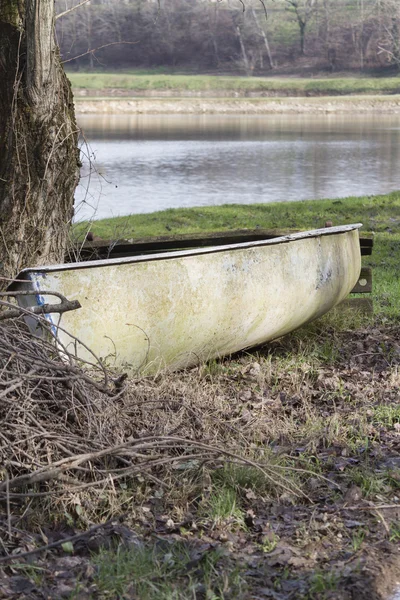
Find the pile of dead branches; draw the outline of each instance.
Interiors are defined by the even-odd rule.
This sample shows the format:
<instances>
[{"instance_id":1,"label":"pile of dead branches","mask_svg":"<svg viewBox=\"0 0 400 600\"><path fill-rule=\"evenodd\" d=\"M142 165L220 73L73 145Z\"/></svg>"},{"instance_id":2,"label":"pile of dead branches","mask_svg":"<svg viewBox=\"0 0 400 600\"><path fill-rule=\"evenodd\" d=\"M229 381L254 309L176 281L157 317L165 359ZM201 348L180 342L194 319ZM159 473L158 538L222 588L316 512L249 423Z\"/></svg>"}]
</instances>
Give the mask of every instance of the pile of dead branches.
<instances>
[{"instance_id":1,"label":"pile of dead branches","mask_svg":"<svg viewBox=\"0 0 400 600\"><path fill-rule=\"evenodd\" d=\"M261 470L273 485L295 493L300 492L285 482L285 475L266 465L262 465L219 446L214 439L207 438L201 428L202 413L180 401L167 400L163 406L164 419L146 418L146 412L152 412L153 398L136 397L131 381L128 401L125 396L123 376L115 377L98 362L97 368L77 363L75 356L67 354L65 349L60 353L51 337L51 329L43 316L37 316L47 334L40 338L32 335L21 318L0 322L0 503L14 506L45 497L79 493L83 490L115 486L118 481L131 483L139 474L161 484L165 470L176 468L181 463L217 465L227 461L249 464ZM153 405L163 405L162 398Z\"/></svg>"},{"instance_id":2,"label":"pile of dead branches","mask_svg":"<svg viewBox=\"0 0 400 600\"><path fill-rule=\"evenodd\" d=\"M0 484L0 496L13 491L24 489L24 493L38 493L37 488L31 489L32 485L44 481L68 478L69 469L65 467L65 460L76 455L95 453L108 446L122 441L121 433L115 427L109 408L115 405L123 392L119 387L121 379L112 379L99 361L97 370L89 372L71 356L64 352L60 355L51 336L47 322L43 318L42 327L49 335L42 338L36 337L30 332L22 320L6 320L0 327L0 462L3 466L2 480ZM82 480L82 472L73 479Z\"/></svg>"}]
</instances>

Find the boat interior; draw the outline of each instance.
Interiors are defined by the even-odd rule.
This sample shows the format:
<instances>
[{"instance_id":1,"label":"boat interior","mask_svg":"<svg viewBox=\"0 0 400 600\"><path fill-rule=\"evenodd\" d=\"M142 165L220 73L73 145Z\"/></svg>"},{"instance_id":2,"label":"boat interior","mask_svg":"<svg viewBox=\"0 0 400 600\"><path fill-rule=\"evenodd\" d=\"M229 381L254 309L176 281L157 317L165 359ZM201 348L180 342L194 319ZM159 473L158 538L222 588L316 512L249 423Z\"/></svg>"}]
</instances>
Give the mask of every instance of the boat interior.
<instances>
[{"instance_id":1,"label":"boat interior","mask_svg":"<svg viewBox=\"0 0 400 600\"><path fill-rule=\"evenodd\" d=\"M236 230L203 234L192 234L131 239L127 240L105 240L98 238L88 239L71 247L66 255L66 262L71 263L85 261L99 260L129 257L180 250L201 248L274 239L288 234L297 233L297 230L271 230L257 229L255 230ZM373 246L373 237L360 237L360 247L362 255L371 255Z\"/></svg>"}]
</instances>

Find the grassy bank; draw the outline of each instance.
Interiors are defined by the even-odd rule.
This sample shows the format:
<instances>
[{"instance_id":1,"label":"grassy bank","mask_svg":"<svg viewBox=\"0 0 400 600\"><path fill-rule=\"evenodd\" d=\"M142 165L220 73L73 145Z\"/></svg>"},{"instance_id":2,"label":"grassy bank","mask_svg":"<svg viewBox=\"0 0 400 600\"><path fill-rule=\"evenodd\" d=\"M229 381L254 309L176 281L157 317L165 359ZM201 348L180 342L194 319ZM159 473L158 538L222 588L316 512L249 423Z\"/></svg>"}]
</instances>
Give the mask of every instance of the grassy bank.
<instances>
[{"instance_id":1,"label":"grassy bank","mask_svg":"<svg viewBox=\"0 0 400 600\"><path fill-rule=\"evenodd\" d=\"M305 96L361 94L395 94L400 93L400 77L383 78L355 77L297 78L263 77L243 77L200 75L171 75L136 72L106 73L81 73L69 72L68 76L75 90L84 89L93 92L100 90L122 90L129 91L133 95L137 92L145 93L170 92L177 95L185 93L199 94L203 93L209 95L223 93L242 96L250 95Z\"/></svg>"},{"instance_id":2,"label":"grassy bank","mask_svg":"<svg viewBox=\"0 0 400 600\"><path fill-rule=\"evenodd\" d=\"M382 233L390 229L392 233L400 233L400 191L385 195L353 197L334 199L247 205L231 205L177 209L170 209L160 212L133 215L93 221L91 228L95 235L108 239L116 236L135 237L188 233L246 228L254 229L293 228L306 229L322 227L326 220L331 220L336 224L363 222L364 230ZM84 223L75 226L76 232L83 232L88 225Z\"/></svg>"},{"instance_id":3,"label":"grassy bank","mask_svg":"<svg viewBox=\"0 0 400 600\"><path fill-rule=\"evenodd\" d=\"M396 192L388 195L376 196L354 197L332 200L293 202L256 205L231 205L185 209L172 209L161 212L95 221L90 226L92 233L105 239L136 238L148 236L206 232L248 228L279 229L310 229L323 227L326 220L332 220L335 225L363 222L363 232L375 232L375 244L372 256L363 258L365 266L374 266L374 297L376 312L383 317L394 318L400 316L400 286L397 273L400 260L400 193ZM88 227L87 222L75 226L75 235L81 238Z\"/></svg>"}]
</instances>

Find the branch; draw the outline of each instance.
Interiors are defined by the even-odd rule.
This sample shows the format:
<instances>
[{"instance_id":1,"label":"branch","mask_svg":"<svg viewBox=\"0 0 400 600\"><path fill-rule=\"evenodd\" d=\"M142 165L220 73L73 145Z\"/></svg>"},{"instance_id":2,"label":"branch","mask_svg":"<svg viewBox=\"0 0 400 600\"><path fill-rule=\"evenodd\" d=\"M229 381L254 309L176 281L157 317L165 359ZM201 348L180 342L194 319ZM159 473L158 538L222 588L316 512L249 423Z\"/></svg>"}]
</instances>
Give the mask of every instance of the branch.
<instances>
[{"instance_id":1,"label":"branch","mask_svg":"<svg viewBox=\"0 0 400 600\"><path fill-rule=\"evenodd\" d=\"M264 14L266 19L268 19L268 14L266 6L264 2L264 0L259 0L259 1L261 4L263 8Z\"/></svg>"},{"instance_id":2,"label":"branch","mask_svg":"<svg viewBox=\"0 0 400 600\"><path fill-rule=\"evenodd\" d=\"M275 469L229 451L223 448L194 440L175 436L163 436L152 435L104 448L98 451L85 453L67 457L42 467L31 473L26 473L0 483L0 493L6 490L12 490L36 483L47 482L58 479L64 475L66 471L79 470L86 462L93 462L105 457L118 456L125 454L131 458L142 458L145 451L168 450L185 447L191 447L204 451L215 458L215 456L227 457L231 461L253 467L260 471L268 481L294 495L305 498L311 502L310 498L294 483L289 484L283 474L277 473ZM142 471L146 466L143 462L136 465L131 464L129 470L131 474L138 471ZM171 462L185 460L185 455L180 456L170 456L161 461ZM282 470L294 470L306 473L311 473L310 471L285 467L281 467ZM147 460L149 467L156 465L158 460L152 461L151 455ZM108 474L115 479L120 478L114 474ZM97 484L90 481L89 486ZM126 476L127 472L122 475Z\"/></svg>"},{"instance_id":3,"label":"branch","mask_svg":"<svg viewBox=\"0 0 400 600\"><path fill-rule=\"evenodd\" d=\"M85 532L61 539L41 547L25 552L18 554L13 554L2 557L0 557L0 563L4 563L23 558L55 548L61 546L66 543L71 543L79 540L90 535L101 528L105 528L112 524L122 519L114 518L109 520L104 523L96 525L91 528Z\"/></svg>"},{"instance_id":4,"label":"branch","mask_svg":"<svg viewBox=\"0 0 400 600\"><path fill-rule=\"evenodd\" d=\"M42 295L52 295L58 297L61 301L56 304L45 304L41 306L27 307L12 307L5 311L0 313L0 321L10 318L15 318L20 316L25 313L36 315L40 315L52 313L62 313L81 308L81 305L78 300L70 301L61 294L57 292L47 291L49 292L42 292ZM23 290L25 291L3 292L0 293L0 297L34 295L31 291ZM12 306L9 302L0 300L0 306L4 306L8 307Z\"/></svg>"},{"instance_id":5,"label":"branch","mask_svg":"<svg viewBox=\"0 0 400 600\"><path fill-rule=\"evenodd\" d=\"M70 8L63 12L55 16L55 18L56 20L66 15L90 1L91 0L83 0L81 3L75 6Z\"/></svg>"},{"instance_id":6,"label":"branch","mask_svg":"<svg viewBox=\"0 0 400 600\"><path fill-rule=\"evenodd\" d=\"M54 313L62 313L74 310L81 308L81 304L77 300L71 301L65 300L67 301L55 304L46 304L42 306L38 306L25 309L30 313L36 315L40 315ZM22 311L18 308L14 308L0 313L0 321L11 318L16 318L20 316ZM0 305L3 305L4 303L0 301Z\"/></svg>"},{"instance_id":7,"label":"branch","mask_svg":"<svg viewBox=\"0 0 400 600\"><path fill-rule=\"evenodd\" d=\"M89 54L93 54L99 50L103 48L108 47L113 45L122 44L134 45L139 43L139 41L131 42L123 41L119 41L117 42L113 42L106 44L100 46L94 49L88 50L88 51L84 53L71 58L63 61L61 62L64 64L76 59L80 58Z\"/></svg>"}]
</instances>

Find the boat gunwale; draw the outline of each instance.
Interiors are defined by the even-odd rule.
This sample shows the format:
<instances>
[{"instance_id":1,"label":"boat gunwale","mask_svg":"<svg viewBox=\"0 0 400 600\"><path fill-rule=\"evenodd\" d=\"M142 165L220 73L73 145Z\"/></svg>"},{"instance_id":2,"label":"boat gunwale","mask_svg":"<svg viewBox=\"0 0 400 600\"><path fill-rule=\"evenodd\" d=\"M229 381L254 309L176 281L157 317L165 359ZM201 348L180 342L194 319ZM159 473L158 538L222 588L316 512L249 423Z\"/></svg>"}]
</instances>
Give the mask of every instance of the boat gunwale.
<instances>
[{"instance_id":1,"label":"boat gunwale","mask_svg":"<svg viewBox=\"0 0 400 600\"><path fill-rule=\"evenodd\" d=\"M270 239L252 241L229 244L180 250L175 250L166 252L116 258L103 259L60 264L31 267L22 270L13 282L8 287L9 290L14 289L23 276L32 273L36 273L66 271L80 269L86 269L111 266L124 264L148 262L203 255L235 250L242 250L289 243L293 241L297 241L305 239L342 234L358 229L362 227L361 223L329 227L289 234Z\"/></svg>"}]
</instances>

